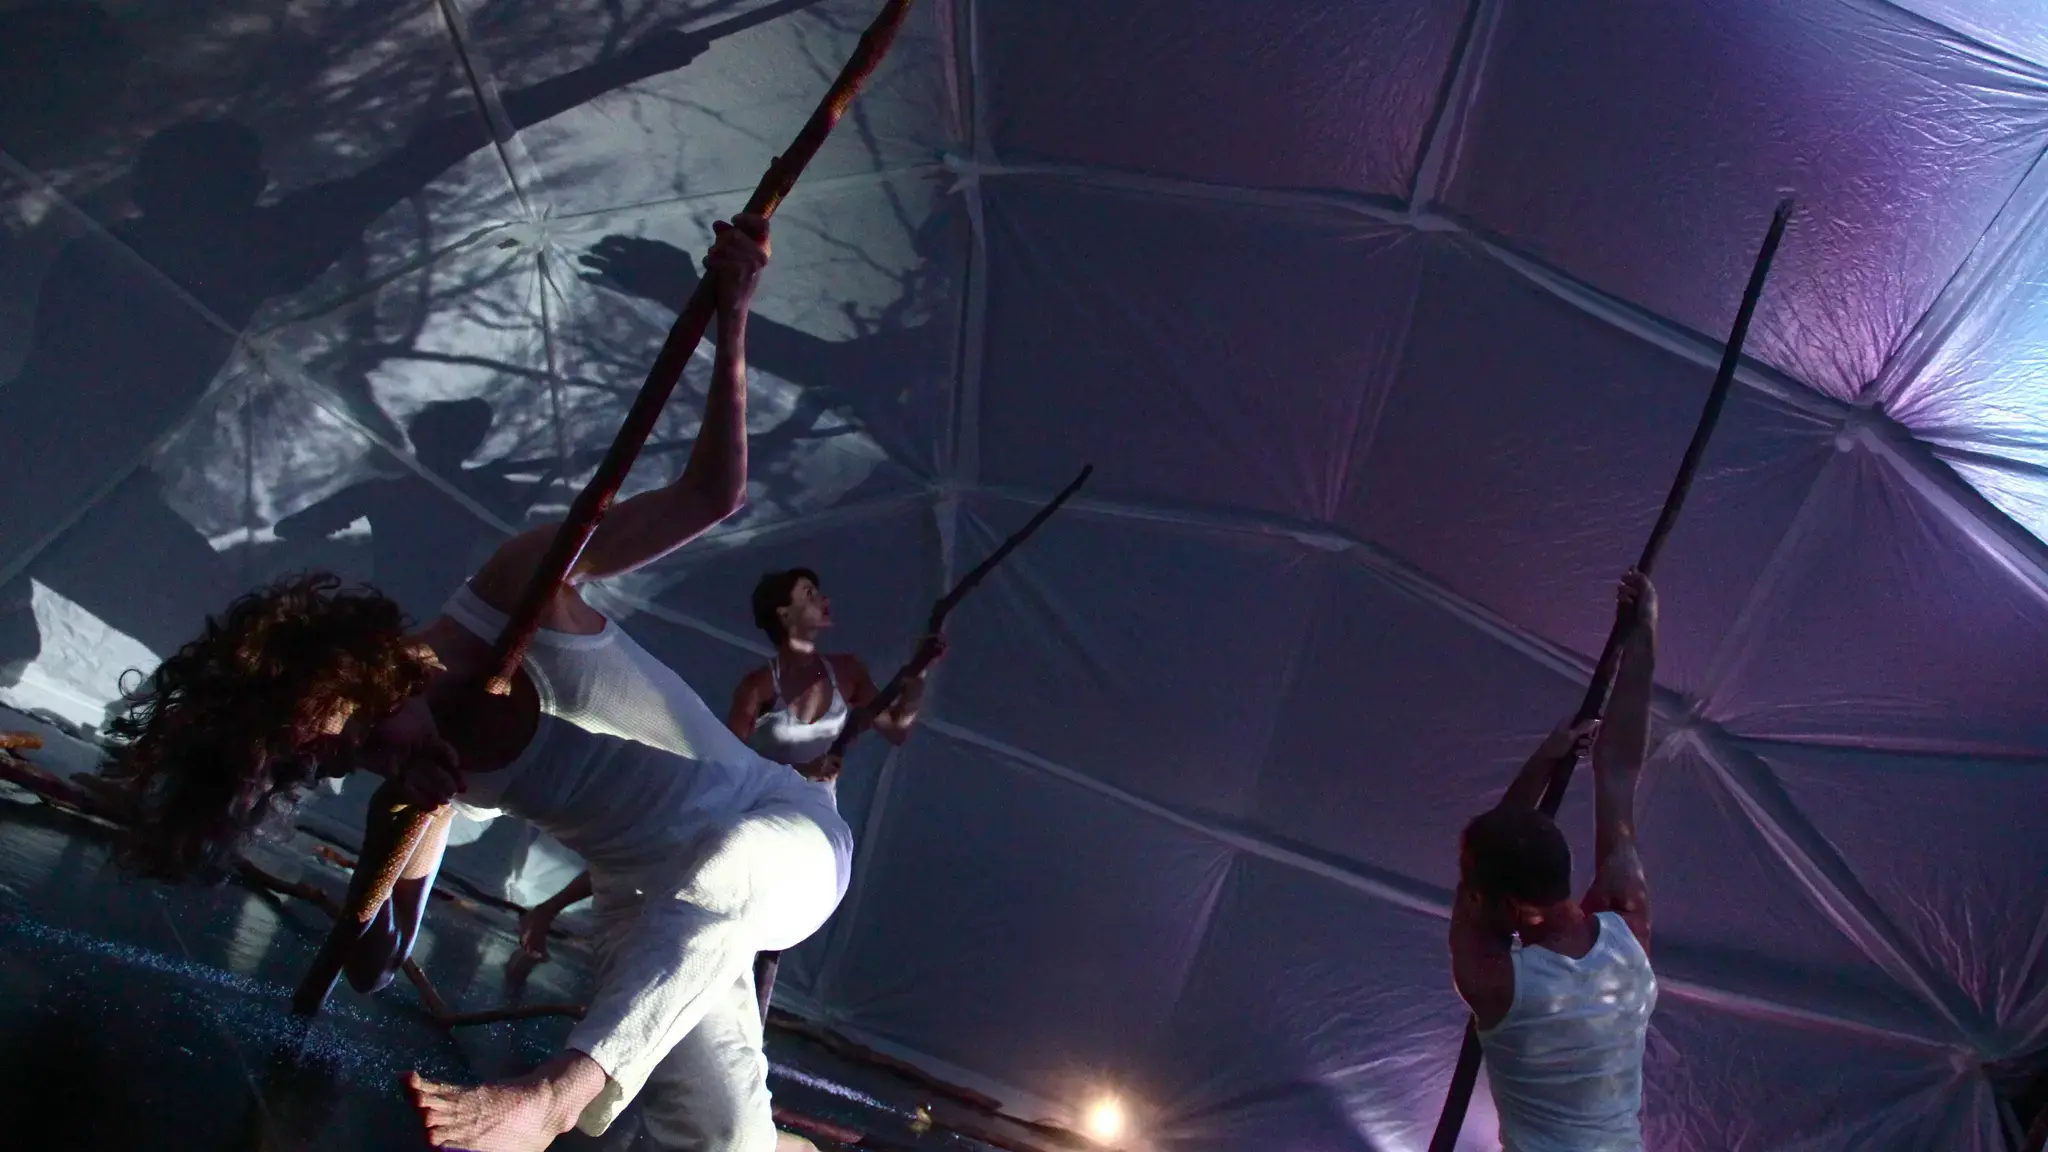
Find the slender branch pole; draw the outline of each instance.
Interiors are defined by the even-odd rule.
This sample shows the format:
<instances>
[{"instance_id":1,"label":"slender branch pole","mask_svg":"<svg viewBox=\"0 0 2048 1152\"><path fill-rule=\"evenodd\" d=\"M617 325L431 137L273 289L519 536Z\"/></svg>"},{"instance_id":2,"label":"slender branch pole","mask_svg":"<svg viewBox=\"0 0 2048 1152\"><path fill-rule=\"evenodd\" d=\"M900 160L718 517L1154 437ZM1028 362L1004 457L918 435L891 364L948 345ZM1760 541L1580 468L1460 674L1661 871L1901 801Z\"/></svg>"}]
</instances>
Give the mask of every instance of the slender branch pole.
<instances>
[{"instance_id":1,"label":"slender branch pole","mask_svg":"<svg viewBox=\"0 0 2048 1152\"><path fill-rule=\"evenodd\" d=\"M1090 478L1094 467L1090 464L1084 467L1074 480L1020 528L1009 536L985 559L957 582L953 588L934 605L926 626L927 635L940 633L947 618L960 602L1071 498ZM935 657L921 651L896 672L871 700L857 710L828 751L827 757L841 756L852 741L893 705L909 682L925 671Z\"/></svg>"},{"instance_id":2,"label":"slender branch pole","mask_svg":"<svg viewBox=\"0 0 2048 1152\"><path fill-rule=\"evenodd\" d=\"M562 524L494 648L485 691L505 695L546 610L590 540L626 478L716 311L715 289L708 276L701 281L671 329L611 447ZM390 895L404 866L426 834L436 814L400 804L370 817L387 823L390 852L361 860L345 911L293 996L294 1010L307 1016L320 1011L339 977L349 949ZM889 0L863 35L847 64L784 154L776 158L742 211L771 217L881 61L904 22L912 0Z\"/></svg>"},{"instance_id":3,"label":"slender branch pole","mask_svg":"<svg viewBox=\"0 0 2048 1152\"><path fill-rule=\"evenodd\" d=\"M1729 393L1753 317L1772 262L1792 212L1793 202L1788 198L1779 203L1758 254L1716 376L1691 441L1686 450L1667 498L1635 567L1646 574L1650 573L1675 525ZM1429 1147L1430 1152L1454 1152L1476 1083L1482 1057L1475 1021L1469 1019L1444 1108ZM1629 634L1619 623L1609 635L1574 722L1583 723L1598 718L1603 711ZM1543 814L1555 817L1576 768L1577 754L1567 754L1553 774L1538 805Z\"/></svg>"},{"instance_id":4,"label":"slender branch pole","mask_svg":"<svg viewBox=\"0 0 2048 1152\"><path fill-rule=\"evenodd\" d=\"M570 511L495 647L490 692L505 695L544 612L588 543L619 490L716 311L716 295L709 276L701 279L668 335L611 448ZM776 157L742 211L766 217L772 216L883 58L907 15L911 0L890 0L862 36L851 58L786 152Z\"/></svg>"},{"instance_id":5,"label":"slender branch pole","mask_svg":"<svg viewBox=\"0 0 2048 1152\"><path fill-rule=\"evenodd\" d=\"M1092 476L1093 466L1088 464L1070 484L962 579L934 607L927 621L927 634L938 634L953 609L1028 537L1037 531ZM907 684L931 664L930 654L920 653L901 668L856 715L852 717L828 751L827 756L842 756L847 745L898 699ZM758 953L754 969L757 996L764 1026L769 1016L774 986L779 970L780 952Z\"/></svg>"}]
</instances>

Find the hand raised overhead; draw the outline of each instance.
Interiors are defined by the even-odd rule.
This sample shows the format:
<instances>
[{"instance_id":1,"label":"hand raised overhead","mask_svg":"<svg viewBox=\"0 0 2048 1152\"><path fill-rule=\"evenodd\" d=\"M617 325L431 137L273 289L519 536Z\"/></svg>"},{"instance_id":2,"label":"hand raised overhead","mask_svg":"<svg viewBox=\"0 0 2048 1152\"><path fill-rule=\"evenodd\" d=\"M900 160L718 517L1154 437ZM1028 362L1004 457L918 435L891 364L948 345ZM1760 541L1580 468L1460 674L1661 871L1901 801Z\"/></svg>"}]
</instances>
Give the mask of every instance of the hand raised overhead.
<instances>
[{"instance_id":1,"label":"hand raised overhead","mask_svg":"<svg viewBox=\"0 0 2048 1152\"><path fill-rule=\"evenodd\" d=\"M1552 759L1560 759L1568 755L1577 758L1583 758L1589 753L1599 733L1601 722L1598 718L1576 724L1568 718L1547 736L1537 755Z\"/></svg>"},{"instance_id":2,"label":"hand raised overhead","mask_svg":"<svg viewBox=\"0 0 2048 1152\"><path fill-rule=\"evenodd\" d=\"M720 221L714 224L715 242L703 261L708 275L717 293L720 306L727 309L744 308L750 303L762 271L769 262L771 251L769 223L764 217L741 213L730 222Z\"/></svg>"},{"instance_id":3,"label":"hand raised overhead","mask_svg":"<svg viewBox=\"0 0 2048 1152\"><path fill-rule=\"evenodd\" d=\"M1632 568L1621 579L1618 595L1618 619L1632 622L1635 628L1654 633L1658 623L1658 595L1654 585L1647 574Z\"/></svg>"}]
</instances>

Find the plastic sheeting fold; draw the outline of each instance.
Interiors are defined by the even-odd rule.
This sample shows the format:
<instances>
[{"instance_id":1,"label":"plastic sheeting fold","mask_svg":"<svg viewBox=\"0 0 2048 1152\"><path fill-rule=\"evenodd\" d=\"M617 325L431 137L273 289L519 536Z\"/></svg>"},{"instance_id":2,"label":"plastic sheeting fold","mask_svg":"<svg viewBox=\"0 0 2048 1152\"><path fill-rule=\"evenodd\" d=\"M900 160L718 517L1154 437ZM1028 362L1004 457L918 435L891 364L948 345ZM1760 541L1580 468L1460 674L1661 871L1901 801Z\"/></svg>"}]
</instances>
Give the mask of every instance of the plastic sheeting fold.
<instances>
[{"instance_id":1,"label":"plastic sheeting fold","mask_svg":"<svg viewBox=\"0 0 2048 1152\"><path fill-rule=\"evenodd\" d=\"M784 985L833 1022L1058 1105L1113 1083L1131 1095L1145 1152L1411 1152L1427 1138L1461 1026L1442 941L1456 832L1571 703L1693 422L1770 204L1788 190L1802 206L1766 292L1742 373L1665 562L1658 743L1642 805L1667 991L1654 1025L1646 1118L1655 1151L2002 1147L1988 1067L2037 1068L2048 1050L2041 805L2048 597L2048 498L2044 389L2048 25L2020 0L1754 0L1638 4L922 0L887 64L784 208L750 331L753 474L748 510L699 544L595 594L717 707L765 650L745 601L762 570L801 563L822 572L853 650L886 677L943 587L1087 461L1092 487L959 611L919 736L898 754L865 740L840 791L860 839L854 896L784 967ZM378 582L422 614L503 534L554 517L593 466L696 271L709 221L738 204L848 51L872 0L406 5L380 0L161 8L20 0L0 12L0 696L86 719L239 587L311 565ZM503 820L464 832L450 870L532 899L575 864ZM706 347L629 482L635 492L673 475L694 435ZM1563 815L1583 858L1591 832L1582 788ZM1463 1147L1497 1144L1482 1091ZM356 791L319 811L346 829L363 800Z\"/></svg>"}]
</instances>

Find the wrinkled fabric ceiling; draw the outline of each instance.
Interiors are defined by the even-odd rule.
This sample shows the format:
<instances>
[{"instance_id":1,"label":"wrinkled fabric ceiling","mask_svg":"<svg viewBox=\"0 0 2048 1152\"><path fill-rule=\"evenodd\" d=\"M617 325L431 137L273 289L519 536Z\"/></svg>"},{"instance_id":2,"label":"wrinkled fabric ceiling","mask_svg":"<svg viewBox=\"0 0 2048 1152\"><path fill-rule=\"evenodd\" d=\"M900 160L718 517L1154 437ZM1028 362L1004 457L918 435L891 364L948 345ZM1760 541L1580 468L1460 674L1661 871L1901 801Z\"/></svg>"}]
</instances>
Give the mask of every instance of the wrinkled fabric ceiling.
<instances>
[{"instance_id":1,"label":"wrinkled fabric ceiling","mask_svg":"<svg viewBox=\"0 0 2048 1152\"><path fill-rule=\"evenodd\" d=\"M1637 552L1686 441L1773 203L1799 197L1737 385L1666 561L1661 717L1642 813L1665 991L1649 1055L1646 1121L1652 1149L2003 1148L1993 1079L2040 1057L2048 1016L2041 773L2048 770L2048 552L2048 15L2023 0L1732 0L1726 3L921 0L891 58L783 210L751 337L754 480L749 508L714 537L603 593L606 606L715 702L763 651L745 597L760 570L800 562L824 572L851 648L885 675L944 585L1089 460L1090 490L960 611L923 734L893 757L866 747L844 790L861 843L855 890L832 925L785 963L784 994L839 1027L1056 1107L1107 1083L1138 1105L1143 1145L1224 1150L1419 1150L1437 1113L1463 1022L1442 946L1455 833L1576 699L1611 616L1612 579ZM684 294L712 219L735 210L847 56L873 0L525 4L251 0L175 6L40 0L0 5L0 584L0 699L87 719L238 589L310 565L376 581L423 614L506 532L558 515L597 462ZM450 865L529 898L573 869L521 830L475 830ZM709 359L701 353L628 489L663 483L687 452ZM1464 1146L1497 1146L1482 1090ZM1591 830L1583 788L1564 814L1584 854Z\"/></svg>"}]
</instances>

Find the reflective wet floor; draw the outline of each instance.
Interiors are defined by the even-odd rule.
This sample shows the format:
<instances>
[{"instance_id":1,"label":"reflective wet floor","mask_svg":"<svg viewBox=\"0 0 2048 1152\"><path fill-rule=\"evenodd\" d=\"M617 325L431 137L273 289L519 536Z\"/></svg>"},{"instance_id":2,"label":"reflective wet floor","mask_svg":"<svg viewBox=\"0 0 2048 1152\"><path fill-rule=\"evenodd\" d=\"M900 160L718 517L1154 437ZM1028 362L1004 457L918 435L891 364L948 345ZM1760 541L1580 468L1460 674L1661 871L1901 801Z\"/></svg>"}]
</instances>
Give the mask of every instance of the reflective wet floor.
<instances>
[{"instance_id":1,"label":"reflective wet floor","mask_svg":"<svg viewBox=\"0 0 2048 1152\"><path fill-rule=\"evenodd\" d=\"M425 1147L416 1121L398 1087L406 1070L467 1081L529 1066L547 1055L568 1024L546 1019L445 1032L429 1020L410 987L395 987L372 999L339 990L326 1013L310 1023L291 1016L287 997L325 930L325 917L314 908L231 885L196 889L139 881L111 866L105 845L66 817L8 803L0 808L0 1108L16 1127L0 1145L21 1149L342 1150ZM419 955L445 997L459 1009L503 1004L497 977L513 944L508 932L479 915L437 906ZM580 973L560 963L545 966L528 981L531 1000L576 1000ZM627 1140L571 1137L558 1148L625 1147Z\"/></svg>"},{"instance_id":2,"label":"reflective wet floor","mask_svg":"<svg viewBox=\"0 0 2048 1152\"><path fill-rule=\"evenodd\" d=\"M570 1027L566 1018L549 1018L445 1031L432 1022L403 981L372 999L340 987L322 1017L304 1022L288 1012L289 992L319 943L326 917L303 902L255 893L236 884L194 889L139 880L113 867L104 841L72 818L19 799L0 796L0 1117L0 1148L35 1151L315 1152L425 1148L420 1128L399 1087L408 1069L465 1083L527 1069L553 1051ZM916 1092L887 1077L877 1078L780 1034L770 1042L777 1105L872 1134L862 1147L970 1149L979 1144L936 1131L919 1137L900 1121L917 1108ZM503 967L514 946L509 915L496 910L437 902L416 955L452 1008L472 1011L506 1004ZM578 949L569 944L528 980L524 1001L579 1001L586 973ZM284 878L312 881L338 895L345 880L333 869L279 852L258 862ZM634 1147L638 1124L631 1112L604 1138L566 1135L553 1147L565 1150Z\"/></svg>"}]
</instances>

